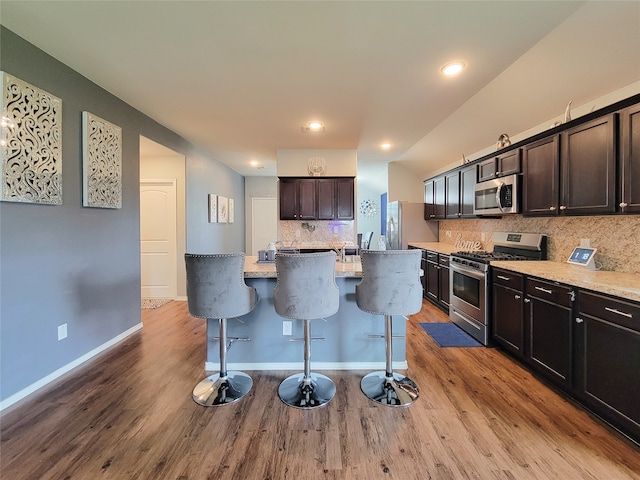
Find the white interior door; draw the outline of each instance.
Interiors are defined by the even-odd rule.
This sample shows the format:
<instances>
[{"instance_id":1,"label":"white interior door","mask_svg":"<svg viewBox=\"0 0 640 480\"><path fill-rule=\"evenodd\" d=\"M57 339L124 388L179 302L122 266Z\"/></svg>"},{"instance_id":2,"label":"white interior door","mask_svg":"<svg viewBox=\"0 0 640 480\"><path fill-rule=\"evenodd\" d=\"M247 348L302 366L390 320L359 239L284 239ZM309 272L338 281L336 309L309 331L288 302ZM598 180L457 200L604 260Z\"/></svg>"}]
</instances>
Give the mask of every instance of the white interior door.
<instances>
[{"instance_id":1,"label":"white interior door","mask_svg":"<svg viewBox=\"0 0 640 480\"><path fill-rule=\"evenodd\" d=\"M141 298L175 298L177 294L176 237L176 179L145 179L140 181L140 227L141 249Z\"/></svg>"},{"instance_id":2,"label":"white interior door","mask_svg":"<svg viewBox=\"0 0 640 480\"><path fill-rule=\"evenodd\" d=\"M264 198L255 196L252 200L252 250L251 255L257 255L258 250L266 249L269 243L278 240L277 235L277 199L272 197Z\"/></svg>"}]
</instances>

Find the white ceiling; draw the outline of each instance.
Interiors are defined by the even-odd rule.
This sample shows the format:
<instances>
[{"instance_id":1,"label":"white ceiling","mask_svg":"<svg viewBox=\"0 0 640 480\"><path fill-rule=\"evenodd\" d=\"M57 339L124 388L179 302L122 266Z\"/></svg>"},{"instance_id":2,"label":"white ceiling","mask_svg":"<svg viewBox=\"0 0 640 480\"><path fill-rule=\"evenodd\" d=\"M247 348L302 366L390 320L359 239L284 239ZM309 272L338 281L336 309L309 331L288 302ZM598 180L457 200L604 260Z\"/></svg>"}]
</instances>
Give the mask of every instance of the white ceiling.
<instances>
[{"instance_id":1,"label":"white ceiling","mask_svg":"<svg viewBox=\"0 0 640 480\"><path fill-rule=\"evenodd\" d=\"M422 179L462 157L494 145L499 134L521 132L562 114L569 98L578 106L640 80L640 2L516 1L336 1L332 2L96 1L1 1L0 23L139 110L204 149L243 175L275 175L276 149L357 149L359 166L399 161ZM443 78L438 69L451 59L463 59L468 66L460 78ZM323 134L301 133L301 126L311 119L323 120L326 130ZM386 140L394 146L385 153L378 146ZM248 165L251 159L260 162L261 170Z\"/></svg>"}]
</instances>

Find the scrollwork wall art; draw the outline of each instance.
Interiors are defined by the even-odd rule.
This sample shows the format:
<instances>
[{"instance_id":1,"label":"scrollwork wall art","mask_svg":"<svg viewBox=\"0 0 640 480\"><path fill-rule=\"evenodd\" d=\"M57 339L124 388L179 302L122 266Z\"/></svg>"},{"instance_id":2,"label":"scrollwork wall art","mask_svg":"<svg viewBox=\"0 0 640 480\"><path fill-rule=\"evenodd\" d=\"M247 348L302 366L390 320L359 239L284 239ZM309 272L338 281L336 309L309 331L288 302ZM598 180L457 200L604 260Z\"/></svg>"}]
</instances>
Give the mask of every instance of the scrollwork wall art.
<instances>
[{"instance_id":1,"label":"scrollwork wall art","mask_svg":"<svg viewBox=\"0 0 640 480\"><path fill-rule=\"evenodd\" d=\"M0 72L2 88L2 139L0 147L0 200L4 201L58 205L62 204L62 100L5 72Z\"/></svg>"},{"instance_id":2,"label":"scrollwork wall art","mask_svg":"<svg viewBox=\"0 0 640 480\"><path fill-rule=\"evenodd\" d=\"M118 209L122 207L122 128L88 112L82 111L83 135L83 206L87 207L108 208Z\"/></svg>"}]
</instances>

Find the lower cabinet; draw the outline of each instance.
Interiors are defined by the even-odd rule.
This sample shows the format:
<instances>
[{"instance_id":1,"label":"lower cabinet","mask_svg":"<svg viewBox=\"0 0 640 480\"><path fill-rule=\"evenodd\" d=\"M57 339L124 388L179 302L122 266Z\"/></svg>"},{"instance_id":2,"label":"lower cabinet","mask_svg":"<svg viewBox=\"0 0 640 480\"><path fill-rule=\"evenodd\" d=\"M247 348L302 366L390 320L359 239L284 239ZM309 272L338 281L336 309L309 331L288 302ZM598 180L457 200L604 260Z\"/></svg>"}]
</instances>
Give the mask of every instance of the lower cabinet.
<instances>
[{"instance_id":1,"label":"lower cabinet","mask_svg":"<svg viewBox=\"0 0 640 480\"><path fill-rule=\"evenodd\" d=\"M425 293L424 297L448 313L449 309L449 304L450 294L449 289L450 285L449 276L449 256L431 251L426 251L426 257L425 284Z\"/></svg>"},{"instance_id":2,"label":"lower cabinet","mask_svg":"<svg viewBox=\"0 0 640 480\"><path fill-rule=\"evenodd\" d=\"M580 289L578 296L578 307L574 325L576 352L576 377L575 388L580 400L610 423L634 437L637 442L640 437L640 306L634 304Z\"/></svg>"},{"instance_id":3,"label":"lower cabinet","mask_svg":"<svg viewBox=\"0 0 640 480\"><path fill-rule=\"evenodd\" d=\"M640 304L534 277L530 277L506 270L494 268L492 272L493 301L492 338L495 344L577 400L590 410L636 442L640 443L640 331Z\"/></svg>"}]
</instances>

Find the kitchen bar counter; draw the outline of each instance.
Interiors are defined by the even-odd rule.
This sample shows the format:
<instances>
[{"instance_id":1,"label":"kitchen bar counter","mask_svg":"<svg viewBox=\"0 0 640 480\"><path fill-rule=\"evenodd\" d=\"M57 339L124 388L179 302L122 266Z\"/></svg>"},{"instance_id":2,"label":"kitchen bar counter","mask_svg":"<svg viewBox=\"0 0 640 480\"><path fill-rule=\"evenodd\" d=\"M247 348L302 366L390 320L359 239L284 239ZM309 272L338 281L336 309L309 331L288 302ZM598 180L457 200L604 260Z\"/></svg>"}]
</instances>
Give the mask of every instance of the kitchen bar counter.
<instances>
[{"instance_id":1,"label":"kitchen bar counter","mask_svg":"<svg viewBox=\"0 0 640 480\"><path fill-rule=\"evenodd\" d=\"M440 242L409 242L408 245L409 246L431 251L442 254L447 255L461 250L462 249L451 244Z\"/></svg>"},{"instance_id":2,"label":"kitchen bar counter","mask_svg":"<svg viewBox=\"0 0 640 480\"><path fill-rule=\"evenodd\" d=\"M258 258L257 256L245 256L245 278L275 278L277 277L276 273L275 262L257 262ZM353 256L347 256L354 261L340 262L336 262L336 266L335 273L336 277L353 277L362 278L362 268L359 256Z\"/></svg>"},{"instance_id":3,"label":"kitchen bar counter","mask_svg":"<svg viewBox=\"0 0 640 480\"><path fill-rule=\"evenodd\" d=\"M228 320L228 337L247 337L251 341L235 342L228 355L228 370L276 370L301 371L303 367L303 343L289 341L303 336L303 321L280 317L274 310L274 291L277 281L275 263L257 263L257 256L245 256L245 281L248 286L256 288L260 300L253 311L239 319L242 323L233 319ZM359 310L355 300L355 286L362 280L362 269L359 256L353 256L355 262L336 262L335 280L339 290L339 309L336 314L323 320L313 320L311 334L315 337L325 337L325 341L313 342L311 370L383 370L385 366L385 342L383 338L370 338L369 335L384 335L384 316L370 314ZM393 369L407 369L406 354L406 320L401 316L393 316ZM219 343L208 334L206 371L216 371L219 367ZM283 335L283 322L292 322L293 336ZM218 320L208 320L209 332L218 332Z\"/></svg>"},{"instance_id":4,"label":"kitchen bar counter","mask_svg":"<svg viewBox=\"0 0 640 480\"><path fill-rule=\"evenodd\" d=\"M610 271L594 271L562 262L544 261L492 261L491 266L570 285L622 298L640 302L640 274L626 273Z\"/></svg>"}]
</instances>

